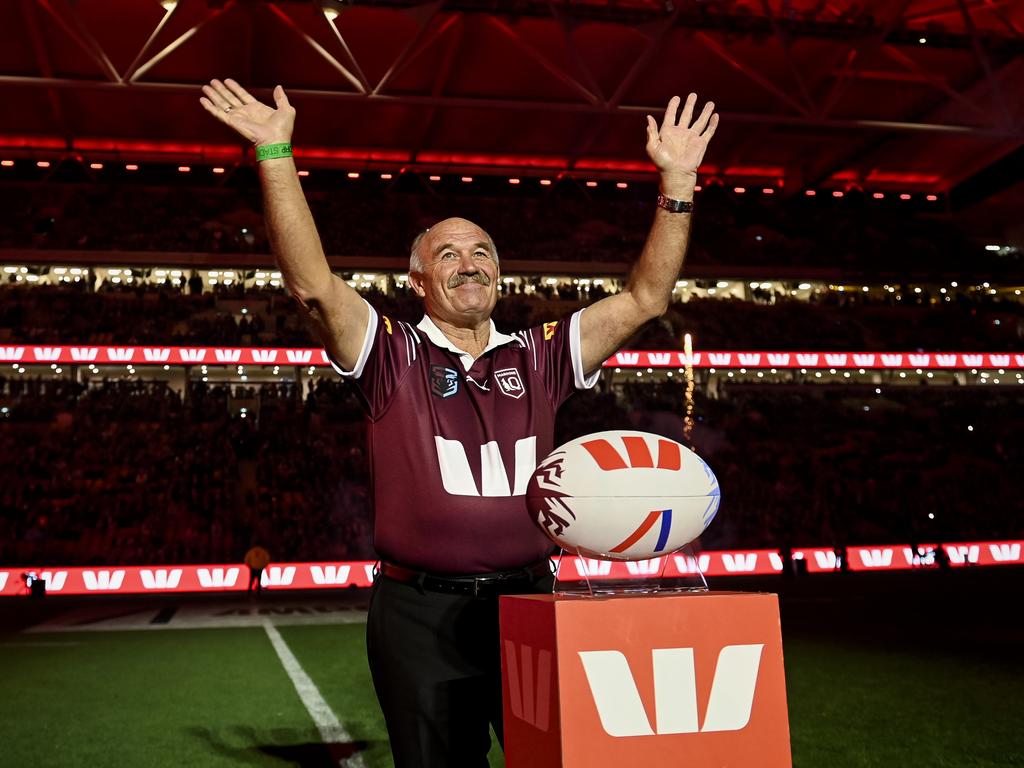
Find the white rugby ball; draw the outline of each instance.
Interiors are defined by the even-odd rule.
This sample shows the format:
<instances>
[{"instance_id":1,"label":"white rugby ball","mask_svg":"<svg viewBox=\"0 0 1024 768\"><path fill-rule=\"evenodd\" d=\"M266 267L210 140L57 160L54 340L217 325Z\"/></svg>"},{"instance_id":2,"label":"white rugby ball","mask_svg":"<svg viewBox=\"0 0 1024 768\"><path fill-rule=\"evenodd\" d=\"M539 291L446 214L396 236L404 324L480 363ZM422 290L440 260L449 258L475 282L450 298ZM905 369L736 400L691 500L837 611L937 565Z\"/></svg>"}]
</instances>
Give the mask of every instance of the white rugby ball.
<instances>
[{"instance_id":1,"label":"white rugby ball","mask_svg":"<svg viewBox=\"0 0 1024 768\"><path fill-rule=\"evenodd\" d=\"M716 475L698 455L676 441L654 434L628 430L613 430L583 436L558 447L539 464L527 488L527 502L532 518L556 545L573 554L617 560L646 560L675 551L698 537L710 523L719 509L720 493Z\"/></svg>"}]
</instances>

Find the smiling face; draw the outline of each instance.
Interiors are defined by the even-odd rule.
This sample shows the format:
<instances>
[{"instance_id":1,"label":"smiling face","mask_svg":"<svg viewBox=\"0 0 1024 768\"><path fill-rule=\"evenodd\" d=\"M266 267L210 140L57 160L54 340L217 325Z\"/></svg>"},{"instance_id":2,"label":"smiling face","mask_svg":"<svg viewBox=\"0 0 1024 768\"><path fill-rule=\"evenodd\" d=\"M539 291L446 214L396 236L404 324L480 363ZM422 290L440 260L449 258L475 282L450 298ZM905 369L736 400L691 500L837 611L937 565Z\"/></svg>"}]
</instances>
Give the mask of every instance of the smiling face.
<instances>
[{"instance_id":1,"label":"smiling face","mask_svg":"<svg viewBox=\"0 0 1024 768\"><path fill-rule=\"evenodd\" d=\"M410 283L415 291L424 301L426 312L431 318L439 319L460 327L476 327L488 320L497 300L497 286L500 273L493 242L487 233L478 226L467 220L459 218L449 218L431 228L418 240L410 273Z\"/></svg>"}]
</instances>

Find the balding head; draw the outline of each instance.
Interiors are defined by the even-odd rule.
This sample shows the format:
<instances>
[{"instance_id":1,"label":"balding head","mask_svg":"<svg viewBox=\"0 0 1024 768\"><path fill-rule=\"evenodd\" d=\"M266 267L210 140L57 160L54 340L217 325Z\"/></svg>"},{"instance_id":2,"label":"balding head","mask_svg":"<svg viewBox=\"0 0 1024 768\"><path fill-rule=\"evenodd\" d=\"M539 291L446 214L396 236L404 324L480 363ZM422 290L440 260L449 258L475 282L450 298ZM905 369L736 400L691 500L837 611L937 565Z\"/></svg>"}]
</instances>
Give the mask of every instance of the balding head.
<instances>
[{"instance_id":1,"label":"balding head","mask_svg":"<svg viewBox=\"0 0 1024 768\"><path fill-rule=\"evenodd\" d=\"M432 260L432 254L428 254L426 262L420 248L432 233L443 233L453 229L461 229L465 228L478 230L485 238L489 245L492 257L497 264L498 254L493 240L487 232L469 220L458 217L452 217L441 221L432 226L425 229L418 234L412 243L410 254L409 272L421 274L427 262Z\"/></svg>"}]
</instances>

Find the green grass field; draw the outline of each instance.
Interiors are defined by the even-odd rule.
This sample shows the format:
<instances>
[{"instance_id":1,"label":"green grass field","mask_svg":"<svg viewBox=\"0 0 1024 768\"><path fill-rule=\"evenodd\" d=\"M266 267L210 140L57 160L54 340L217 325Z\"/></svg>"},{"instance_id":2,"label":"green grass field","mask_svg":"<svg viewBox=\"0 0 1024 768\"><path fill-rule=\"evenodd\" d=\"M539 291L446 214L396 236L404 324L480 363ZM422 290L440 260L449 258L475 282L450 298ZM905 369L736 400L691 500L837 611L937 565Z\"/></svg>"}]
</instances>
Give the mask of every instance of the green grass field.
<instances>
[{"instance_id":1,"label":"green grass field","mask_svg":"<svg viewBox=\"0 0 1024 768\"><path fill-rule=\"evenodd\" d=\"M223 629L7 634L0 641L0 667L5 695L0 698L0 764L7 766L270 766L331 764L319 735L262 627ZM793 637L785 644L794 764L801 767L920 766L1024 766L1024 734L1020 708L1024 676L976 658L968 660L949 653L921 654ZM281 635L362 752L366 767L391 766L383 723L373 695L363 651L363 624L279 627ZM505 764L495 749L491 765Z\"/></svg>"}]
</instances>

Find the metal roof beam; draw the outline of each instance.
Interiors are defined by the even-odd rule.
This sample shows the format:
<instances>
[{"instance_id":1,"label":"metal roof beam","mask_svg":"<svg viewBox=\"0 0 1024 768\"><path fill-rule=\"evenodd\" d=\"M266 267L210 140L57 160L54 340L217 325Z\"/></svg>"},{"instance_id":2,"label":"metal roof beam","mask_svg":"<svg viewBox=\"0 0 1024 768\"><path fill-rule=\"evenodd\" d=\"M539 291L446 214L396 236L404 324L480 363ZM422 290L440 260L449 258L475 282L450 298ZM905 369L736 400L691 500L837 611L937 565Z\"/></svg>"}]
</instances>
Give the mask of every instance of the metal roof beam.
<instances>
[{"instance_id":1,"label":"metal roof beam","mask_svg":"<svg viewBox=\"0 0 1024 768\"><path fill-rule=\"evenodd\" d=\"M664 110L664 104L650 105L599 105L577 102L538 101L525 99L512 99L407 95L371 94L296 88L289 88L289 96L344 102L378 103L391 106L399 106L509 110L516 111L551 111L587 114L654 114ZM862 128L866 130L935 133L985 139L1024 139L1024 127L990 128L981 126L886 120L826 118L764 113L722 112L722 119L727 121L819 129L839 129ZM166 93L199 94L198 85L190 83L155 82L113 83L107 81L0 75L0 86L47 87L134 93Z\"/></svg>"},{"instance_id":2,"label":"metal roof beam","mask_svg":"<svg viewBox=\"0 0 1024 768\"><path fill-rule=\"evenodd\" d=\"M107 76L111 82L120 82L121 78L105 53L93 37L82 24L73 7L67 6L64 13L60 13L55 10L49 0L37 0L38 4L54 19ZM76 23L69 23L69 18Z\"/></svg>"},{"instance_id":3,"label":"metal roof beam","mask_svg":"<svg viewBox=\"0 0 1024 768\"><path fill-rule=\"evenodd\" d=\"M150 70L182 46L200 30L211 21L229 11L236 4L230 0L222 7L215 10L162 49L157 53L131 72L130 77L126 78L125 82L134 84Z\"/></svg>"},{"instance_id":4,"label":"metal roof beam","mask_svg":"<svg viewBox=\"0 0 1024 768\"><path fill-rule=\"evenodd\" d=\"M54 74L38 24L35 14L35 9L30 0L22 0L21 5L36 59L41 72L46 77L53 77ZM73 135L66 121L58 88L47 88L46 92L54 122L60 129L68 146L70 148Z\"/></svg>"},{"instance_id":5,"label":"metal roof beam","mask_svg":"<svg viewBox=\"0 0 1024 768\"><path fill-rule=\"evenodd\" d=\"M427 12L417 32L396 58L377 84L372 90L371 96L377 97L394 77L404 70L406 66L431 45L440 39L447 30L461 18L460 13L452 14L434 30L430 30L431 24L443 5L443 0L440 0L426 7Z\"/></svg>"},{"instance_id":6,"label":"metal roof beam","mask_svg":"<svg viewBox=\"0 0 1024 768\"><path fill-rule=\"evenodd\" d=\"M976 57L985 74L992 98L999 112L1003 127L1010 127L1013 123L1012 117L998 80L994 75L989 58L981 44L975 24L965 0L957 0L966 27L970 34L972 46Z\"/></svg>"},{"instance_id":7,"label":"metal roof beam","mask_svg":"<svg viewBox=\"0 0 1024 768\"><path fill-rule=\"evenodd\" d=\"M158 23L123 75L123 80L132 80L137 67L142 59L148 52L150 47L160 33L178 8L177 3L172 7L165 11L164 15Z\"/></svg>"},{"instance_id":8,"label":"metal roof beam","mask_svg":"<svg viewBox=\"0 0 1024 768\"><path fill-rule=\"evenodd\" d=\"M799 114L810 117L811 109L793 98L755 70L740 62L736 57L732 55L724 45L704 32L699 32L694 35L695 39L702 43L705 47L747 78L771 93L788 106Z\"/></svg>"},{"instance_id":9,"label":"metal roof beam","mask_svg":"<svg viewBox=\"0 0 1024 768\"><path fill-rule=\"evenodd\" d=\"M265 7L336 70L361 94L367 94L370 90L369 84L352 72L310 35L299 27L290 17L274 4L267 4Z\"/></svg>"},{"instance_id":10,"label":"metal roof beam","mask_svg":"<svg viewBox=\"0 0 1024 768\"><path fill-rule=\"evenodd\" d=\"M522 36L505 21L498 16L488 15L487 20L490 24L501 32L521 50L560 82L581 95L584 99L593 104L599 104L601 100L592 92L562 67L555 63Z\"/></svg>"}]
</instances>

